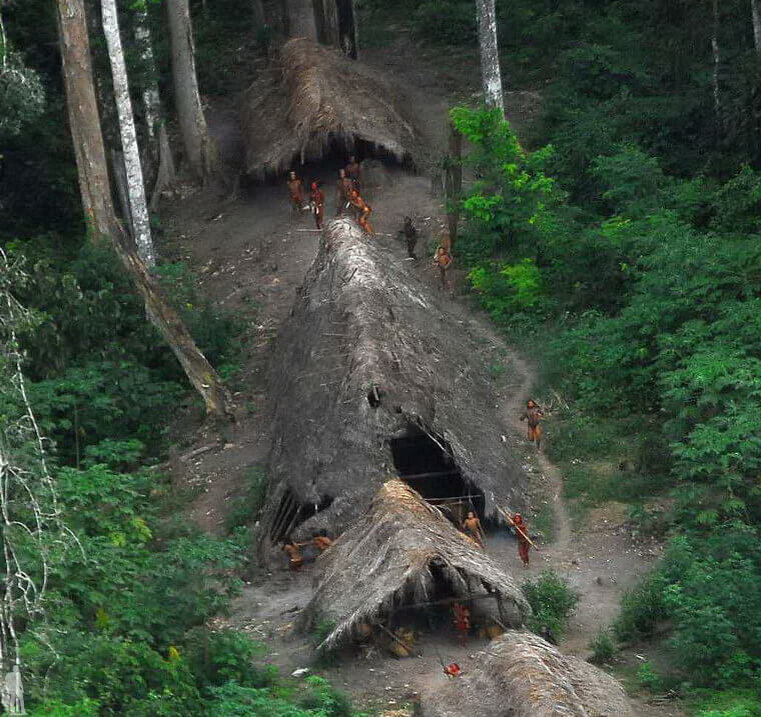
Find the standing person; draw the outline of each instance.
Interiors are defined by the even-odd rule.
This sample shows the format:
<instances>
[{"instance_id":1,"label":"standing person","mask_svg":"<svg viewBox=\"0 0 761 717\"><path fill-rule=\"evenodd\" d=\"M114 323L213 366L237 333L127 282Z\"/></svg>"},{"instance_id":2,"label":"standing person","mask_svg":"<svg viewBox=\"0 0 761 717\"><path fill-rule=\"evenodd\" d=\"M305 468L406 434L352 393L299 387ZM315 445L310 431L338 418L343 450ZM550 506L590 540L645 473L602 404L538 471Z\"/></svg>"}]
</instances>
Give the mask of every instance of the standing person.
<instances>
[{"instance_id":1,"label":"standing person","mask_svg":"<svg viewBox=\"0 0 761 717\"><path fill-rule=\"evenodd\" d=\"M297 177L296 172L292 171L289 174L289 178L287 184L289 196L293 211L300 212L304 203L304 198L303 183L301 179Z\"/></svg>"},{"instance_id":2,"label":"standing person","mask_svg":"<svg viewBox=\"0 0 761 717\"><path fill-rule=\"evenodd\" d=\"M346 208L349 201L349 196L352 189L354 188L352 180L346 176L345 169L339 169L339 178L337 184L337 207L336 216L341 215Z\"/></svg>"},{"instance_id":3,"label":"standing person","mask_svg":"<svg viewBox=\"0 0 761 717\"><path fill-rule=\"evenodd\" d=\"M323 228L324 212L324 202L325 200L324 193L320 190L317 182L313 182L311 185L311 189L310 202L315 218L317 229L322 230Z\"/></svg>"},{"instance_id":4,"label":"standing person","mask_svg":"<svg viewBox=\"0 0 761 717\"><path fill-rule=\"evenodd\" d=\"M527 420L528 429L527 433L528 441L535 442L538 452L541 452L541 440L542 430L540 424L540 420L543 414L538 405L532 399L528 399L526 406L526 410L520 415L520 421Z\"/></svg>"},{"instance_id":5,"label":"standing person","mask_svg":"<svg viewBox=\"0 0 761 717\"><path fill-rule=\"evenodd\" d=\"M349 195L349 201L356 211L358 216L357 221L361 228L368 234L374 234L374 231L369 221L369 217L372 212L372 208L361 197L356 189L352 189Z\"/></svg>"},{"instance_id":6,"label":"standing person","mask_svg":"<svg viewBox=\"0 0 761 717\"><path fill-rule=\"evenodd\" d=\"M356 160L356 156L351 155L345 169L346 175L353 182L354 186L358 193L361 192L361 165Z\"/></svg>"},{"instance_id":7,"label":"standing person","mask_svg":"<svg viewBox=\"0 0 761 717\"><path fill-rule=\"evenodd\" d=\"M404 237L406 242L408 257L416 260L415 249L418 239L418 233L412 222L412 220L409 216L405 216L403 228L398 233L399 237Z\"/></svg>"},{"instance_id":8,"label":"standing person","mask_svg":"<svg viewBox=\"0 0 761 717\"><path fill-rule=\"evenodd\" d=\"M462 524L462 529L464 533L470 537L483 549L485 548L483 540L483 533L479 518L477 516L474 511L469 511L466 518Z\"/></svg>"},{"instance_id":9,"label":"standing person","mask_svg":"<svg viewBox=\"0 0 761 717\"><path fill-rule=\"evenodd\" d=\"M451 290L451 283L449 279L448 273L452 265L453 261L450 249L451 243L448 235L445 234L441 242L434 255L434 263L438 266L443 290Z\"/></svg>"},{"instance_id":10,"label":"standing person","mask_svg":"<svg viewBox=\"0 0 761 717\"><path fill-rule=\"evenodd\" d=\"M528 524L519 513L515 513L512 518L513 523L518 541L518 554L525 568L529 567L529 554L530 544L528 536Z\"/></svg>"}]
</instances>

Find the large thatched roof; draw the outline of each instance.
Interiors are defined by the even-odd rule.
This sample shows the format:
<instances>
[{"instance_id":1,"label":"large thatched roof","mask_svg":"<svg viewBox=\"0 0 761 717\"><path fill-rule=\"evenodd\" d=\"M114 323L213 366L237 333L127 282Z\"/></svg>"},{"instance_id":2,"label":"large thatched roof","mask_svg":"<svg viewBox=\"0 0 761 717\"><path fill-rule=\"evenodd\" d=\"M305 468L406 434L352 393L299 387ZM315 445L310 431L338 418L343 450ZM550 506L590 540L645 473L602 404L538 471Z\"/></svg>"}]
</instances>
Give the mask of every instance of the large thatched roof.
<instances>
[{"instance_id":1,"label":"large thatched roof","mask_svg":"<svg viewBox=\"0 0 761 717\"><path fill-rule=\"evenodd\" d=\"M250 87L246 94L244 113L244 133L246 144L246 166L249 173L260 176L290 169L295 157L304 161L322 158L333 142L343 149L351 149L357 140L368 142L392 154L400 161L414 154L417 138L414 129L394 100L393 92L372 70L333 49L304 38L295 38L286 43L280 51L275 69L265 74Z\"/></svg>"},{"instance_id":2,"label":"large thatched roof","mask_svg":"<svg viewBox=\"0 0 761 717\"><path fill-rule=\"evenodd\" d=\"M395 260L376 238L368 237L350 219L338 219L328 226L316 259L308 273L290 317L278 336L270 377L270 394L277 397L272 428L273 448L270 458L270 490L261 528L264 536L276 540L289 533L299 537L321 527L337 535L366 510L378 489L395 471L392 440L408 435L411 427L430 435L460 470L464 479L484 493L479 509L485 515L497 518L496 504L524 509L523 488L528 480L509 438L507 420L494 395L487 343L492 339L475 320L452 316L443 300L425 284L408 262ZM298 514L286 515L288 502L298 504ZM374 385L381 403L374 401Z\"/></svg>"},{"instance_id":3,"label":"large thatched roof","mask_svg":"<svg viewBox=\"0 0 761 717\"><path fill-rule=\"evenodd\" d=\"M424 717L460 717L473 711L476 704L479 717L627 717L633 714L622 687L614 678L579 658L564 656L549 643L530 633L510 631L491 642L486 650L477 654L474 665L461 677L436 686L423 700L422 709Z\"/></svg>"},{"instance_id":4,"label":"large thatched roof","mask_svg":"<svg viewBox=\"0 0 761 717\"><path fill-rule=\"evenodd\" d=\"M531 611L517 584L467 537L457 530L441 511L429 504L400 480L389 480L379 491L365 515L343 535L318 562L319 576L314 596L301 617L301 626L307 629L320 620L334 621L335 627L321 646L329 648L351 636L359 623L387 619L399 605L424 603L431 600L435 589L435 571L447 582L454 595L466 598L490 593L501 596L503 619L513 624L521 624Z\"/></svg>"}]
</instances>

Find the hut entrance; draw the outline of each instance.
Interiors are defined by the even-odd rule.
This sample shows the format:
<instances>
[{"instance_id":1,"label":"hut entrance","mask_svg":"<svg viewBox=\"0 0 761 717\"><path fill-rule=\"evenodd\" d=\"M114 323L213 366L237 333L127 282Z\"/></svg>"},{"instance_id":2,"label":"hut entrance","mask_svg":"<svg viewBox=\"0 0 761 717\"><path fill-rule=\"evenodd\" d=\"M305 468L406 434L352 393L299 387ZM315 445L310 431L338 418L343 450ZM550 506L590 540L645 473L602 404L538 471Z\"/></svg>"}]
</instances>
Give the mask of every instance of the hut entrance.
<instances>
[{"instance_id":1,"label":"hut entrance","mask_svg":"<svg viewBox=\"0 0 761 717\"><path fill-rule=\"evenodd\" d=\"M274 521L273 521L270 530L270 539L275 543L288 539L293 530L308 519L330 506L333 500L330 496L324 496L318 504L308 504L300 502L292 491L287 487L281 499Z\"/></svg>"},{"instance_id":2,"label":"hut entrance","mask_svg":"<svg viewBox=\"0 0 761 717\"><path fill-rule=\"evenodd\" d=\"M469 510L475 511L482 519L484 515L485 501L483 492L463 475L452 457L449 445L440 437L428 434L412 424L404 436L391 440L390 445L396 470L400 478L423 497L428 502L442 508L458 527Z\"/></svg>"}]
</instances>

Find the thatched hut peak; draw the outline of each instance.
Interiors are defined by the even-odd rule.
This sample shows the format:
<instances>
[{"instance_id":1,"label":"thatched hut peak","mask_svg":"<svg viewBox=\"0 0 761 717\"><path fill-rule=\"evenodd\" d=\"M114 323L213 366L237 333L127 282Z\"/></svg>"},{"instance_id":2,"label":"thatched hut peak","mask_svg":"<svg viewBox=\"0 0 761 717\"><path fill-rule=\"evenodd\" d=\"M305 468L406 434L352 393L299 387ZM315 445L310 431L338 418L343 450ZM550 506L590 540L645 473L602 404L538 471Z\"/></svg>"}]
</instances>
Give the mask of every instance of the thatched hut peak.
<instances>
[{"instance_id":1,"label":"thatched hut peak","mask_svg":"<svg viewBox=\"0 0 761 717\"><path fill-rule=\"evenodd\" d=\"M632 711L621 684L605 672L576 657L564 656L554 647L536 635L527 632L509 631L490 643L484 651L477 653L474 665L462 677L439 684L422 698L422 712L425 717L458 717L472 710L477 703L480 717L613 717L631 717Z\"/></svg>"},{"instance_id":2,"label":"thatched hut peak","mask_svg":"<svg viewBox=\"0 0 761 717\"><path fill-rule=\"evenodd\" d=\"M416 132L396 100L393 92L383 80L365 65L348 58L337 50L301 37L292 39L280 49L275 68L254 82L245 95L244 118L244 135L246 147L246 169L252 176L262 177L282 173L293 166L294 162L316 161L333 151L356 151L357 144L364 143L380 153L391 155L400 163L414 156L418 140Z\"/></svg>"},{"instance_id":3,"label":"thatched hut peak","mask_svg":"<svg viewBox=\"0 0 761 717\"><path fill-rule=\"evenodd\" d=\"M494 394L494 381L490 368L497 345L476 319L451 315L448 303L437 296L408 262L396 260L378 238L366 237L353 221L345 217L330 223L290 315L278 335L269 377L270 392L276 399L271 430L273 445L269 463L270 488L261 527L264 548L287 537L308 538L319 529L338 536L367 509L378 490L391 474L401 477L431 503L441 506L455 504L477 512L484 519L498 519L497 506L525 510L524 488L527 481L505 414Z\"/></svg>"},{"instance_id":4,"label":"thatched hut peak","mask_svg":"<svg viewBox=\"0 0 761 717\"><path fill-rule=\"evenodd\" d=\"M300 627L308 629L323 619L336 625L320 647L329 649L360 633L361 625L389 622L397 611L411 605L421 607L454 599L479 601L493 597L502 622L521 625L531 611L517 584L500 568L472 540L456 529L439 509L425 502L422 497L400 480L390 480L381 487L366 513L319 559L317 585L312 599L300 618ZM450 596L442 601L433 598L443 590Z\"/></svg>"}]
</instances>

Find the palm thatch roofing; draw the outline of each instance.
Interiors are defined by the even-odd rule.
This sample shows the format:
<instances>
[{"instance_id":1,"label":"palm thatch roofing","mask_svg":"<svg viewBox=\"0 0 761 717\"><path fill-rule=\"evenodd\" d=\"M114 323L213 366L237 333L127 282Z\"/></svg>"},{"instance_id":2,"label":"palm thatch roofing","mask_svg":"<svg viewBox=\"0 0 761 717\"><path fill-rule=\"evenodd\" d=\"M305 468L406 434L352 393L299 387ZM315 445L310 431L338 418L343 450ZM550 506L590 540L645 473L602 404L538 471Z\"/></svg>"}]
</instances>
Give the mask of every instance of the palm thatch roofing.
<instances>
[{"instance_id":1,"label":"palm thatch roofing","mask_svg":"<svg viewBox=\"0 0 761 717\"><path fill-rule=\"evenodd\" d=\"M336 145L344 151L351 150L359 139L391 153L399 162L415 154L418 140L412 125L396 102L392 91L372 70L332 48L318 44L306 38L293 38L281 48L275 68L253 83L246 93L243 118L247 171L254 176L263 177L268 174L279 174L290 168L296 157L302 162L320 159Z\"/></svg>"},{"instance_id":2,"label":"palm thatch roofing","mask_svg":"<svg viewBox=\"0 0 761 717\"><path fill-rule=\"evenodd\" d=\"M382 486L367 512L318 561L319 575L313 598L300 617L300 626L308 630L323 619L336 624L319 648L330 649L355 634L360 623L372 623L391 615L400 605L425 603L431 600L436 588L436 573L444 579L455 597L466 599L473 596L492 594L499 597L503 619L514 625L522 624L531 611L517 584L469 538L456 529L440 510L424 501L417 493L400 480L390 480Z\"/></svg>"},{"instance_id":3,"label":"palm thatch roofing","mask_svg":"<svg viewBox=\"0 0 761 717\"><path fill-rule=\"evenodd\" d=\"M482 516L498 518L496 505L525 510L524 491L528 479L519 459L522 448L512 443L508 417L494 394L493 355L501 346L477 318L452 314L450 306L407 262L395 259L377 238L367 237L350 218L343 218L330 222L290 315L278 334L269 376L269 392L276 397L271 435L268 499L260 528L262 538L276 541L285 536L308 537L319 528L337 536L364 512L389 475L395 475L394 442L416 431L431 438L473 491L481 491L479 509ZM510 365L502 376L510 378Z\"/></svg>"},{"instance_id":4,"label":"palm thatch roofing","mask_svg":"<svg viewBox=\"0 0 761 717\"><path fill-rule=\"evenodd\" d=\"M634 713L619 682L601 670L578 658L562 655L556 648L537 636L526 632L509 631L490 643L487 649L477 654L473 666L460 678L440 684L422 699L422 713L424 717L459 717L472 711L473 705L477 704L479 717L629 717Z\"/></svg>"}]
</instances>

